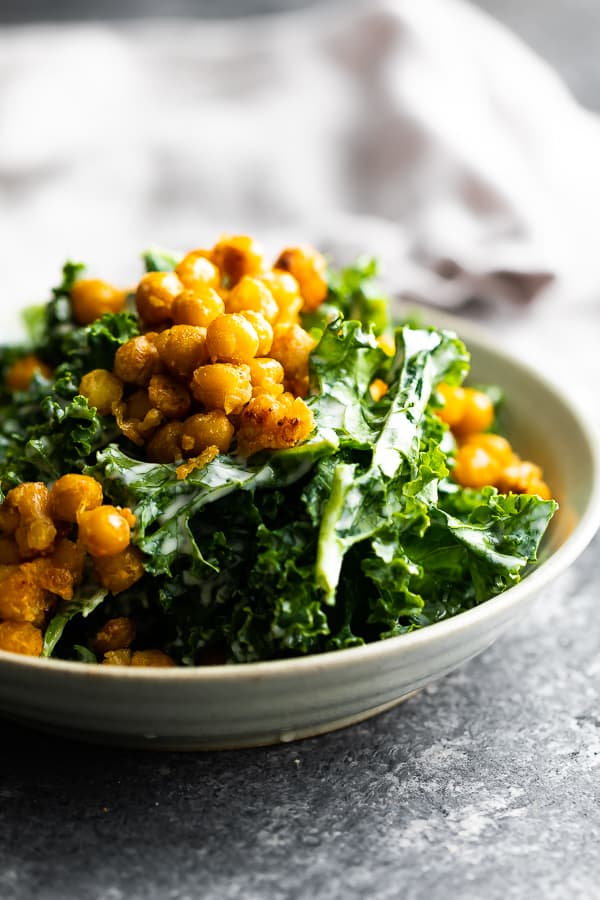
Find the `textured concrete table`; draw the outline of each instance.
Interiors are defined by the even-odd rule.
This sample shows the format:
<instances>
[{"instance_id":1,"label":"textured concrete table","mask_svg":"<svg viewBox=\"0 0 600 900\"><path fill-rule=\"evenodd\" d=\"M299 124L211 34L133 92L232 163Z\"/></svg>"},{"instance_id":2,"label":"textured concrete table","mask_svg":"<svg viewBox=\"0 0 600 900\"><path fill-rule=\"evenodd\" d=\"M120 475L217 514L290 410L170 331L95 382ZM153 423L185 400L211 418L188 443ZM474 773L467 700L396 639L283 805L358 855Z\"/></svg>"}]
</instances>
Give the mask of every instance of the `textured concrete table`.
<instances>
[{"instance_id":1,"label":"textured concrete table","mask_svg":"<svg viewBox=\"0 0 600 900\"><path fill-rule=\"evenodd\" d=\"M289 898L417 898L427 900L498 898L591 899L600 896L600 566L598 537L582 557L540 600L532 612L481 657L391 712L343 732L278 748L204 755L144 754L76 745L0 723L0 899L5 900L218 900L283 900ZM560 329L562 353L568 352L571 387L600 383L600 357L593 349L600 335L600 303L569 312L542 304L522 320L492 322L503 341L527 348L540 362ZM551 7L555 22L567 21L572 4L531 2L527 14L518 2L481 2L546 49L538 18ZM599 106L597 58L583 55L583 69L550 32L549 53L588 103ZM581 34L595 16L593 0L579 9Z\"/></svg>"}]
</instances>

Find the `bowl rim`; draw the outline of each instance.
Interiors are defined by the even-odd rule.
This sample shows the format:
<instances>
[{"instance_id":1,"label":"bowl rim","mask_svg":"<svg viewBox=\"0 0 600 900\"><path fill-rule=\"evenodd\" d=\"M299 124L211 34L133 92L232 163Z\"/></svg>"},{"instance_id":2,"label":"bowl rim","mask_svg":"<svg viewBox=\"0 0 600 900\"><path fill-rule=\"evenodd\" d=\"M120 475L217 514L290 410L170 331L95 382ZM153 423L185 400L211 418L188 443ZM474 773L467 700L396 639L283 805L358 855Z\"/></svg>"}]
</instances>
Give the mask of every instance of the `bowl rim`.
<instances>
[{"instance_id":1,"label":"bowl rim","mask_svg":"<svg viewBox=\"0 0 600 900\"><path fill-rule=\"evenodd\" d=\"M0 650L0 668L13 668L98 679L109 682L125 679L129 682L163 681L167 683L252 681L291 675L342 669L349 663L368 663L374 660L382 661L405 652L411 652L426 644L435 644L468 629L474 621L480 624L500 617L512 607L563 573L591 541L600 526L600 430L586 418L576 399L569 398L557 384L542 373L495 343L491 334L484 327L446 312L409 304L404 309L420 313L428 324L456 332L468 347L472 343L518 370L528 379L535 381L567 410L575 422L590 459L592 478L587 502L582 515L572 531L557 549L514 586L470 609L416 631L358 646L289 658L242 663L189 667L136 667L91 665L76 661L27 656Z\"/></svg>"}]
</instances>

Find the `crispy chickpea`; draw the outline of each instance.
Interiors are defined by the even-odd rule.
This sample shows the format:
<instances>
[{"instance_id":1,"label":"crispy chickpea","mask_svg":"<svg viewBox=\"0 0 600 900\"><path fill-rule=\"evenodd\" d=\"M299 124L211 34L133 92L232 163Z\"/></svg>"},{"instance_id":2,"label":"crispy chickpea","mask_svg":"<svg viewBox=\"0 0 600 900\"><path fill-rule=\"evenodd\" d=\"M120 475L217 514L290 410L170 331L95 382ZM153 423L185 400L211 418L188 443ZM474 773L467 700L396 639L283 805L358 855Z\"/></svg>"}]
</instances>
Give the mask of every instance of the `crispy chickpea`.
<instances>
[{"instance_id":1,"label":"crispy chickpea","mask_svg":"<svg viewBox=\"0 0 600 900\"><path fill-rule=\"evenodd\" d=\"M144 574L143 557L138 548L130 545L119 553L109 556L97 557L94 561L94 569L100 583L114 595L118 594L135 584Z\"/></svg>"},{"instance_id":2,"label":"crispy chickpea","mask_svg":"<svg viewBox=\"0 0 600 900\"><path fill-rule=\"evenodd\" d=\"M463 387L450 385L442 382L437 387L437 391L445 401L443 407L435 410L436 415L447 425L451 428L457 425L460 421L463 415L465 406L465 390Z\"/></svg>"},{"instance_id":3,"label":"crispy chickpea","mask_svg":"<svg viewBox=\"0 0 600 900\"><path fill-rule=\"evenodd\" d=\"M102 485L92 477L78 474L68 474L57 479L50 492L52 514L55 519L73 523L77 522L79 514L84 511L94 509L102 504L103 496Z\"/></svg>"},{"instance_id":4,"label":"crispy chickpea","mask_svg":"<svg viewBox=\"0 0 600 900\"><path fill-rule=\"evenodd\" d=\"M498 461L501 466L508 466L512 461L514 456L511 445L508 440L500 435L489 432L466 435L468 436L461 441L461 446L477 446L483 448L490 456Z\"/></svg>"},{"instance_id":5,"label":"crispy chickpea","mask_svg":"<svg viewBox=\"0 0 600 900\"><path fill-rule=\"evenodd\" d=\"M251 360L249 364L253 390L253 395L256 396L262 393L267 393L273 396L280 395L283 391L284 369L278 361L268 357L261 357Z\"/></svg>"},{"instance_id":6,"label":"crispy chickpea","mask_svg":"<svg viewBox=\"0 0 600 900\"><path fill-rule=\"evenodd\" d=\"M25 482L9 491L6 498L7 504L17 510L19 517L19 524L15 531L15 537L21 556L25 558L49 551L52 547L57 531L50 514L51 510L50 495L47 487L41 482Z\"/></svg>"},{"instance_id":7,"label":"crispy chickpea","mask_svg":"<svg viewBox=\"0 0 600 900\"><path fill-rule=\"evenodd\" d=\"M161 463L169 463L174 462L182 458L181 439L183 427L183 423L179 421L174 421L166 424L159 428L149 441L146 447L147 456L150 461Z\"/></svg>"},{"instance_id":8,"label":"crispy chickpea","mask_svg":"<svg viewBox=\"0 0 600 900\"><path fill-rule=\"evenodd\" d=\"M494 407L492 402L486 394L480 391L470 388L464 388L464 405L462 415L457 423L455 424L454 429L457 433L463 435L487 430L492 424L494 417Z\"/></svg>"},{"instance_id":9,"label":"crispy chickpea","mask_svg":"<svg viewBox=\"0 0 600 900\"><path fill-rule=\"evenodd\" d=\"M293 446L308 437L314 427L313 413L303 400L287 393L277 397L264 395L253 398L241 413L239 429L237 433L237 444L239 452L244 456L249 456L263 449L279 449Z\"/></svg>"},{"instance_id":10,"label":"crispy chickpea","mask_svg":"<svg viewBox=\"0 0 600 900\"><path fill-rule=\"evenodd\" d=\"M181 446L186 456L195 456L210 446L216 446L221 453L227 452L231 444L234 432L234 427L222 410L212 410L205 413L199 413L188 418L183 424L183 429L181 437Z\"/></svg>"},{"instance_id":11,"label":"crispy chickpea","mask_svg":"<svg viewBox=\"0 0 600 900\"><path fill-rule=\"evenodd\" d=\"M215 364L199 367L194 373L191 389L193 396L209 410L218 409L224 410L225 414L238 413L250 399L252 395L249 365L243 365L236 366L226 363L213 363Z\"/></svg>"},{"instance_id":12,"label":"crispy chickpea","mask_svg":"<svg viewBox=\"0 0 600 900\"><path fill-rule=\"evenodd\" d=\"M136 306L139 316L148 325L161 325L171 321L171 310L174 298L183 291L184 287L177 274L170 272L149 272L141 279L136 289Z\"/></svg>"},{"instance_id":13,"label":"crispy chickpea","mask_svg":"<svg viewBox=\"0 0 600 900\"><path fill-rule=\"evenodd\" d=\"M136 631L135 622L130 618L122 616L108 620L99 630L96 634L92 643L93 648L95 652L104 654L109 651L127 649L135 639Z\"/></svg>"},{"instance_id":14,"label":"crispy chickpea","mask_svg":"<svg viewBox=\"0 0 600 900\"><path fill-rule=\"evenodd\" d=\"M279 313L279 307L267 285L260 279L245 275L237 284L228 295L226 307L228 313L241 313L247 310L252 310L263 315L268 322L275 322Z\"/></svg>"},{"instance_id":15,"label":"crispy chickpea","mask_svg":"<svg viewBox=\"0 0 600 900\"><path fill-rule=\"evenodd\" d=\"M216 266L207 258L203 251L192 251L185 255L175 268L175 272L186 289L196 290L206 286L214 288L218 286L220 282L220 273Z\"/></svg>"},{"instance_id":16,"label":"crispy chickpea","mask_svg":"<svg viewBox=\"0 0 600 900\"><path fill-rule=\"evenodd\" d=\"M80 325L88 325L106 313L116 313L122 310L126 302L127 292L116 288L103 280L95 279L83 279L76 282L72 288L70 294L71 303L74 317Z\"/></svg>"},{"instance_id":17,"label":"crispy chickpea","mask_svg":"<svg viewBox=\"0 0 600 900\"><path fill-rule=\"evenodd\" d=\"M119 650L109 651L105 653L101 664L106 665L114 665L129 666L131 665L132 651L129 649L123 649Z\"/></svg>"},{"instance_id":18,"label":"crispy chickpea","mask_svg":"<svg viewBox=\"0 0 600 900\"><path fill-rule=\"evenodd\" d=\"M156 345L162 361L171 374L186 381L190 380L195 369L207 362L209 358L206 343L206 330L200 327L189 325L176 325L161 333L156 340Z\"/></svg>"},{"instance_id":19,"label":"crispy chickpea","mask_svg":"<svg viewBox=\"0 0 600 900\"><path fill-rule=\"evenodd\" d=\"M207 328L206 343L210 358L214 361L238 363L246 363L257 354L259 343L257 332L249 321L241 315L237 314L225 314L216 318Z\"/></svg>"},{"instance_id":20,"label":"crispy chickpea","mask_svg":"<svg viewBox=\"0 0 600 900\"><path fill-rule=\"evenodd\" d=\"M259 280L263 282L269 289L277 304L279 310L276 322L291 324L298 321L298 316L303 304L298 283L290 273L280 269L274 269L259 276Z\"/></svg>"},{"instance_id":21,"label":"crispy chickpea","mask_svg":"<svg viewBox=\"0 0 600 900\"><path fill-rule=\"evenodd\" d=\"M124 382L141 386L146 386L149 382L152 375L157 374L162 370L161 358L156 344L148 339L144 334L131 339L119 347L115 355L114 366L113 370L116 377Z\"/></svg>"},{"instance_id":22,"label":"crispy chickpea","mask_svg":"<svg viewBox=\"0 0 600 900\"><path fill-rule=\"evenodd\" d=\"M131 666L174 667L176 664L170 656L158 649L150 649L142 651L135 651L131 658Z\"/></svg>"},{"instance_id":23,"label":"crispy chickpea","mask_svg":"<svg viewBox=\"0 0 600 900\"><path fill-rule=\"evenodd\" d=\"M259 343L256 355L262 357L266 357L271 348L273 339L273 329L271 325L261 313L251 310L247 310L240 313L240 315L248 320L256 332L258 337Z\"/></svg>"},{"instance_id":24,"label":"crispy chickpea","mask_svg":"<svg viewBox=\"0 0 600 900\"><path fill-rule=\"evenodd\" d=\"M503 493L513 492L518 493L537 494L543 499L551 499L551 493L549 487L543 480L541 468L531 462L522 460L514 455L511 463L502 470L497 481L497 488Z\"/></svg>"},{"instance_id":25,"label":"crispy chickpea","mask_svg":"<svg viewBox=\"0 0 600 900\"><path fill-rule=\"evenodd\" d=\"M501 471L501 464L484 449L476 445L466 445L459 447L456 456L456 463L452 471L452 478L464 487L477 488L496 484Z\"/></svg>"},{"instance_id":26,"label":"crispy chickpea","mask_svg":"<svg viewBox=\"0 0 600 900\"><path fill-rule=\"evenodd\" d=\"M44 560L34 560L29 562L13 565L0 566L0 619L6 619L12 621L29 622L37 626L43 625L48 611L52 604L52 600L48 592L40 582L39 563Z\"/></svg>"},{"instance_id":27,"label":"crispy chickpea","mask_svg":"<svg viewBox=\"0 0 600 900\"><path fill-rule=\"evenodd\" d=\"M51 557L39 557L30 564L36 575L37 582L41 587L65 600L71 600L74 592L74 586L81 580L85 564L85 553L84 549L66 538L62 538L57 541Z\"/></svg>"},{"instance_id":28,"label":"crispy chickpea","mask_svg":"<svg viewBox=\"0 0 600 900\"><path fill-rule=\"evenodd\" d=\"M270 352L270 356L279 361L284 368L286 376L290 379L302 379L308 376L309 355L315 345L315 340L298 324L286 325L280 324L275 326L273 342Z\"/></svg>"},{"instance_id":29,"label":"crispy chickpea","mask_svg":"<svg viewBox=\"0 0 600 900\"><path fill-rule=\"evenodd\" d=\"M132 393L126 400L126 414L131 419L143 420L152 408L147 389L140 388Z\"/></svg>"},{"instance_id":30,"label":"crispy chickpea","mask_svg":"<svg viewBox=\"0 0 600 900\"><path fill-rule=\"evenodd\" d=\"M378 402L387 392L389 387L387 383L379 378L375 378L369 387L369 392L374 402Z\"/></svg>"},{"instance_id":31,"label":"crispy chickpea","mask_svg":"<svg viewBox=\"0 0 600 900\"><path fill-rule=\"evenodd\" d=\"M103 505L94 509L84 511L80 514L78 522L79 528L78 536L80 544L94 557L112 556L124 550L130 544L130 524L127 518L119 508L109 505Z\"/></svg>"},{"instance_id":32,"label":"crispy chickpea","mask_svg":"<svg viewBox=\"0 0 600 900\"><path fill-rule=\"evenodd\" d=\"M52 372L51 368L40 360L34 355L27 355L15 361L10 367L7 372L6 379L6 385L10 391L19 391L26 390L30 385L36 373L48 380L52 377Z\"/></svg>"},{"instance_id":33,"label":"crispy chickpea","mask_svg":"<svg viewBox=\"0 0 600 900\"><path fill-rule=\"evenodd\" d=\"M9 652L38 657L41 656L43 648L43 639L41 630L30 623L24 622L5 621L0 623L0 650Z\"/></svg>"},{"instance_id":34,"label":"crispy chickpea","mask_svg":"<svg viewBox=\"0 0 600 900\"><path fill-rule=\"evenodd\" d=\"M90 407L95 407L100 415L109 415L114 404L119 402L123 393L123 383L114 374L104 369L95 369L85 374L81 380L79 387L79 393L87 399Z\"/></svg>"},{"instance_id":35,"label":"crispy chickpea","mask_svg":"<svg viewBox=\"0 0 600 900\"><path fill-rule=\"evenodd\" d=\"M152 406L160 411L167 419L180 418L186 415L191 405L191 397L187 388L172 377L167 375L156 375L151 378L148 389L148 396Z\"/></svg>"},{"instance_id":36,"label":"crispy chickpea","mask_svg":"<svg viewBox=\"0 0 600 900\"><path fill-rule=\"evenodd\" d=\"M185 290L174 299L172 310L172 317L175 324L198 326L205 328L216 318L225 312L225 304L220 295L210 287L206 286L201 289Z\"/></svg>"},{"instance_id":37,"label":"crispy chickpea","mask_svg":"<svg viewBox=\"0 0 600 900\"><path fill-rule=\"evenodd\" d=\"M230 236L226 235L222 237L212 250L212 260L221 272L225 287L233 286L245 275L255 275L260 273L263 267L263 253L259 243L247 235Z\"/></svg>"},{"instance_id":38,"label":"crispy chickpea","mask_svg":"<svg viewBox=\"0 0 600 900\"><path fill-rule=\"evenodd\" d=\"M14 539L6 536L0 536L0 566L5 565L17 565L21 560L18 545Z\"/></svg>"},{"instance_id":39,"label":"crispy chickpea","mask_svg":"<svg viewBox=\"0 0 600 900\"><path fill-rule=\"evenodd\" d=\"M291 273L298 283L300 288L300 292L304 301L304 309L310 311L315 309L327 298L328 288L326 277L326 270L327 266L325 258L312 247L303 246L284 249L276 261L274 268L284 270Z\"/></svg>"}]
</instances>

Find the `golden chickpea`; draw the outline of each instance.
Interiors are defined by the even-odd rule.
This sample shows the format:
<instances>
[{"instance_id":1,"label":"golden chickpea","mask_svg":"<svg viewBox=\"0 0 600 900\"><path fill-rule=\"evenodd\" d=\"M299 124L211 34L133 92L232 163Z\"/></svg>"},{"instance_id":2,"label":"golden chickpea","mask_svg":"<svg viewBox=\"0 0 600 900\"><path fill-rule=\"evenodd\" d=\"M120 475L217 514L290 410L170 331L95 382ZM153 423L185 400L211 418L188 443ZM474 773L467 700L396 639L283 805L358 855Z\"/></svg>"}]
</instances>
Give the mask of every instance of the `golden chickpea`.
<instances>
[{"instance_id":1,"label":"golden chickpea","mask_svg":"<svg viewBox=\"0 0 600 900\"><path fill-rule=\"evenodd\" d=\"M28 558L50 550L54 542L57 532L51 517L50 493L44 483L25 482L9 491L6 498L7 504L17 510L19 517L19 524L15 531L15 539L22 557Z\"/></svg>"},{"instance_id":2,"label":"golden chickpea","mask_svg":"<svg viewBox=\"0 0 600 900\"><path fill-rule=\"evenodd\" d=\"M274 327L274 336L270 356L279 361L284 368L286 375L289 379L302 379L308 376L309 355L315 345L315 340L298 324L287 325L279 324Z\"/></svg>"},{"instance_id":3,"label":"golden chickpea","mask_svg":"<svg viewBox=\"0 0 600 900\"><path fill-rule=\"evenodd\" d=\"M246 275L236 284L227 297L226 308L228 313L241 313L247 310L252 310L263 315L268 322L275 322L279 313L279 307L267 285L261 280Z\"/></svg>"},{"instance_id":4,"label":"golden chickpea","mask_svg":"<svg viewBox=\"0 0 600 900\"><path fill-rule=\"evenodd\" d=\"M186 456L194 456L199 454L209 446L216 446L221 453L227 452L233 439L234 427L222 410L212 410L205 413L198 413L188 418L183 424L183 429L181 437L181 446Z\"/></svg>"},{"instance_id":5,"label":"golden chickpea","mask_svg":"<svg viewBox=\"0 0 600 900\"><path fill-rule=\"evenodd\" d=\"M252 396L252 391L249 365L243 365L236 366L226 363L217 363L199 367L194 373L191 389L195 398L205 406L207 410L220 409L229 414L239 412Z\"/></svg>"},{"instance_id":6,"label":"golden chickpea","mask_svg":"<svg viewBox=\"0 0 600 900\"><path fill-rule=\"evenodd\" d=\"M81 512L102 506L103 493L101 484L92 477L78 474L68 474L58 479L54 484L50 493L52 514L56 519L67 522L76 523Z\"/></svg>"},{"instance_id":7,"label":"golden chickpea","mask_svg":"<svg viewBox=\"0 0 600 900\"><path fill-rule=\"evenodd\" d=\"M114 404L119 402L123 393L123 384L114 374L104 369L96 369L84 374L79 386L79 393L87 399L90 407L95 407L100 415L109 415Z\"/></svg>"},{"instance_id":8,"label":"golden chickpea","mask_svg":"<svg viewBox=\"0 0 600 900\"><path fill-rule=\"evenodd\" d=\"M148 396L152 406L157 409L167 418L181 418L187 414L191 405L191 396L186 387L168 375L156 375L151 378L148 389Z\"/></svg>"},{"instance_id":9,"label":"golden chickpea","mask_svg":"<svg viewBox=\"0 0 600 900\"><path fill-rule=\"evenodd\" d=\"M135 639L136 631L135 622L130 618L122 616L108 620L99 630L96 634L92 644L94 650L98 653L103 653L116 650L127 649Z\"/></svg>"},{"instance_id":10,"label":"golden chickpea","mask_svg":"<svg viewBox=\"0 0 600 900\"><path fill-rule=\"evenodd\" d=\"M314 416L303 400L287 393L277 397L263 395L253 398L242 412L237 437L237 445L239 453L244 456L249 456L263 449L280 449L293 446L306 439L314 428Z\"/></svg>"},{"instance_id":11,"label":"golden chickpea","mask_svg":"<svg viewBox=\"0 0 600 900\"><path fill-rule=\"evenodd\" d=\"M446 424L451 428L457 425L460 421L463 415L465 406L465 390L463 387L450 385L443 383L438 384L436 390L443 399L444 403L443 407L435 410L435 414Z\"/></svg>"},{"instance_id":12,"label":"golden chickpea","mask_svg":"<svg viewBox=\"0 0 600 900\"><path fill-rule=\"evenodd\" d=\"M269 289L277 304L279 310L277 321L291 323L296 321L303 304L298 283L290 273L280 269L274 269L259 276L259 280L265 284Z\"/></svg>"},{"instance_id":13,"label":"golden chickpea","mask_svg":"<svg viewBox=\"0 0 600 900\"><path fill-rule=\"evenodd\" d=\"M101 665L112 665L129 666L131 665L132 651L129 649L120 649L122 650L108 651L105 653Z\"/></svg>"},{"instance_id":14,"label":"golden chickpea","mask_svg":"<svg viewBox=\"0 0 600 900\"><path fill-rule=\"evenodd\" d=\"M464 445L458 449L456 456L456 463L451 473L454 480L465 487L478 488L496 484L501 471L501 467L497 460L481 447L474 445Z\"/></svg>"},{"instance_id":15,"label":"golden chickpea","mask_svg":"<svg viewBox=\"0 0 600 900\"><path fill-rule=\"evenodd\" d=\"M82 279L75 283L70 292L71 303L74 317L80 325L89 325L105 313L117 313L123 309L127 298L127 292L116 288L108 283L98 279Z\"/></svg>"},{"instance_id":16,"label":"golden chickpea","mask_svg":"<svg viewBox=\"0 0 600 900\"><path fill-rule=\"evenodd\" d=\"M158 649L150 649L142 651L135 651L131 658L131 666L174 667L176 664L170 656Z\"/></svg>"},{"instance_id":17,"label":"golden chickpea","mask_svg":"<svg viewBox=\"0 0 600 900\"><path fill-rule=\"evenodd\" d=\"M260 273L263 267L263 252L259 244L249 236L243 235L236 236L223 236L213 249L211 254L213 263L220 269L225 288L236 284L245 275L255 275Z\"/></svg>"},{"instance_id":18,"label":"golden chickpea","mask_svg":"<svg viewBox=\"0 0 600 900\"><path fill-rule=\"evenodd\" d=\"M461 441L461 446L477 446L483 448L490 456L498 461L502 466L506 466L510 465L514 457L513 451L509 441L500 435L489 432L471 434Z\"/></svg>"},{"instance_id":19,"label":"golden chickpea","mask_svg":"<svg viewBox=\"0 0 600 900\"><path fill-rule=\"evenodd\" d=\"M118 594L135 584L144 574L143 556L139 549L130 545L119 553L109 556L97 557L94 561L94 569L100 583L114 595Z\"/></svg>"},{"instance_id":20,"label":"golden chickpea","mask_svg":"<svg viewBox=\"0 0 600 900\"><path fill-rule=\"evenodd\" d=\"M206 330L197 326L187 325L176 325L158 335L156 339L156 345L162 361L171 374L186 381L190 380L196 368L206 363L209 358L206 342Z\"/></svg>"},{"instance_id":21,"label":"golden chickpea","mask_svg":"<svg viewBox=\"0 0 600 900\"><path fill-rule=\"evenodd\" d=\"M249 362L252 384L254 389L258 388L270 393L281 393L283 390L282 384L284 377L284 371L282 366L277 360L267 357L257 357Z\"/></svg>"},{"instance_id":22,"label":"golden chickpea","mask_svg":"<svg viewBox=\"0 0 600 900\"><path fill-rule=\"evenodd\" d=\"M27 355L15 361L8 370L6 377L6 385L10 391L22 391L27 389L30 385L36 373L48 380L52 378L52 371L50 367L41 361L34 355Z\"/></svg>"},{"instance_id":23,"label":"golden chickpea","mask_svg":"<svg viewBox=\"0 0 600 900\"><path fill-rule=\"evenodd\" d=\"M207 329L206 344L210 358L214 361L237 363L245 363L256 355L259 345L259 339L256 331L250 322L240 314L225 314L212 321Z\"/></svg>"},{"instance_id":24,"label":"golden chickpea","mask_svg":"<svg viewBox=\"0 0 600 900\"><path fill-rule=\"evenodd\" d=\"M48 611L52 604L52 598L40 582L39 563L45 563L45 559L36 559L17 565L7 565L0 568L0 619L5 619L17 622L29 622L38 627L43 625Z\"/></svg>"},{"instance_id":25,"label":"golden chickpea","mask_svg":"<svg viewBox=\"0 0 600 900\"><path fill-rule=\"evenodd\" d=\"M43 647L43 638L41 630L30 623L26 622L5 621L0 623L0 650L19 654L39 657L42 653Z\"/></svg>"},{"instance_id":26,"label":"golden chickpea","mask_svg":"<svg viewBox=\"0 0 600 900\"><path fill-rule=\"evenodd\" d=\"M183 291L184 287L177 275L172 272L149 272L141 279L136 290L136 307L141 320L150 325L160 325L169 322L171 318L171 310L174 299Z\"/></svg>"},{"instance_id":27,"label":"golden chickpea","mask_svg":"<svg viewBox=\"0 0 600 900\"><path fill-rule=\"evenodd\" d=\"M522 460L517 456L513 456L511 463L502 470L497 481L498 490L504 493L512 492L517 493L537 494L543 499L551 499L551 493L549 487L543 480L541 468L532 462Z\"/></svg>"},{"instance_id":28,"label":"golden chickpea","mask_svg":"<svg viewBox=\"0 0 600 900\"><path fill-rule=\"evenodd\" d=\"M271 325L261 313L250 310L246 310L239 314L248 320L256 332L259 342L257 351L257 355L262 357L267 356L271 348L273 339L273 329Z\"/></svg>"},{"instance_id":29,"label":"golden chickpea","mask_svg":"<svg viewBox=\"0 0 600 900\"><path fill-rule=\"evenodd\" d=\"M389 388L388 384L380 378L375 378L369 386L369 392L374 402L378 402L387 392Z\"/></svg>"},{"instance_id":30,"label":"golden chickpea","mask_svg":"<svg viewBox=\"0 0 600 900\"><path fill-rule=\"evenodd\" d=\"M220 273L216 266L204 255L203 251L193 251L185 255L174 270L185 288L195 290L200 289L205 286L216 288L220 282Z\"/></svg>"},{"instance_id":31,"label":"golden chickpea","mask_svg":"<svg viewBox=\"0 0 600 900\"><path fill-rule=\"evenodd\" d=\"M172 316L174 324L179 324L206 327L216 318L225 312L225 305L223 300L216 290L208 287L196 290L185 290L174 299L172 310Z\"/></svg>"},{"instance_id":32,"label":"golden chickpea","mask_svg":"<svg viewBox=\"0 0 600 900\"><path fill-rule=\"evenodd\" d=\"M94 557L112 556L124 550L130 544L130 524L124 510L110 505L103 505L94 509L85 511L80 514L78 522L79 528L78 536L80 544Z\"/></svg>"},{"instance_id":33,"label":"golden chickpea","mask_svg":"<svg viewBox=\"0 0 600 900\"><path fill-rule=\"evenodd\" d=\"M114 373L117 378L124 382L144 387L149 383L151 376L162 371L161 358L157 346L144 335L140 335L131 339L119 347L115 355L114 366Z\"/></svg>"},{"instance_id":34,"label":"golden chickpea","mask_svg":"<svg viewBox=\"0 0 600 900\"><path fill-rule=\"evenodd\" d=\"M159 428L149 441L146 447L147 456L150 461L161 463L169 463L174 462L182 458L181 441L181 436L183 428L183 423L178 421L174 421L166 424Z\"/></svg>"},{"instance_id":35,"label":"golden chickpea","mask_svg":"<svg viewBox=\"0 0 600 900\"><path fill-rule=\"evenodd\" d=\"M284 270L290 273L298 282L304 303L303 308L308 311L316 309L327 297L328 289L326 274L327 265L325 258L312 247L303 246L284 249L276 261L274 268Z\"/></svg>"},{"instance_id":36,"label":"golden chickpea","mask_svg":"<svg viewBox=\"0 0 600 900\"><path fill-rule=\"evenodd\" d=\"M462 415L459 420L454 426L455 433L463 435L487 430L492 424L494 417L494 407L492 402L486 394L480 391L470 388L464 388L464 405Z\"/></svg>"}]
</instances>

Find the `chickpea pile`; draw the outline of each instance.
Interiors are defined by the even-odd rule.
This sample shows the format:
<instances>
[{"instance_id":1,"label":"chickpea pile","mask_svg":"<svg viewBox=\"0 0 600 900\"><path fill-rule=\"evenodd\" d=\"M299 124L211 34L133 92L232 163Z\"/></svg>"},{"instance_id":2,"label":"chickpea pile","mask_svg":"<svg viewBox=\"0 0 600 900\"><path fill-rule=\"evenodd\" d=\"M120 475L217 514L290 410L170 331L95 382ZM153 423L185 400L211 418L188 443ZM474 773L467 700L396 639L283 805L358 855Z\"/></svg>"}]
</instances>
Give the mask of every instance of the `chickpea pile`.
<instances>
[{"instance_id":1,"label":"chickpea pile","mask_svg":"<svg viewBox=\"0 0 600 900\"><path fill-rule=\"evenodd\" d=\"M246 457L260 450L290 448L310 435L314 425L312 413L304 401L308 388L308 360L315 341L299 324L299 312L315 309L327 296L324 258L310 247L296 247L283 250L273 267L268 266L257 243L248 236L223 237L211 250L194 250L183 257L173 272L151 272L142 277L135 291L135 302L143 333L118 348L112 371L97 369L87 373L80 383L80 393L102 414L113 414L122 433L137 446L144 447L148 460L161 463L207 458L206 452L227 453L235 439L237 452ZM72 291L73 311L80 321L89 321L96 301L99 315L106 311L109 288L96 280L77 282ZM191 468L185 463L178 473L183 478Z\"/></svg>"},{"instance_id":2,"label":"chickpea pile","mask_svg":"<svg viewBox=\"0 0 600 900\"><path fill-rule=\"evenodd\" d=\"M442 383L436 387L445 404L436 414L450 427L457 440L458 446L455 465L452 471L452 478L464 487L479 488L489 485L496 487L502 494L507 492L534 494L544 499L551 499L550 489L543 479L542 469L534 463L520 458L513 450L508 440L488 430L494 420L494 408L492 402L486 394L473 388L453 386Z\"/></svg>"},{"instance_id":3,"label":"chickpea pile","mask_svg":"<svg viewBox=\"0 0 600 900\"><path fill-rule=\"evenodd\" d=\"M129 543L135 519L130 510L104 504L102 486L94 479L86 475L68 474L56 480L51 489L41 482L25 482L10 490L0 508L0 649L35 656L41 655L43 646L43 629L59 598L67 602L73 599L76 586L81 580L89 557L98 582L113 594L118 594L135 583L144 573L141 553ZM109 650L121 649L122 645L117 647L107 645Z\"/></svg>"}]
</instances>

